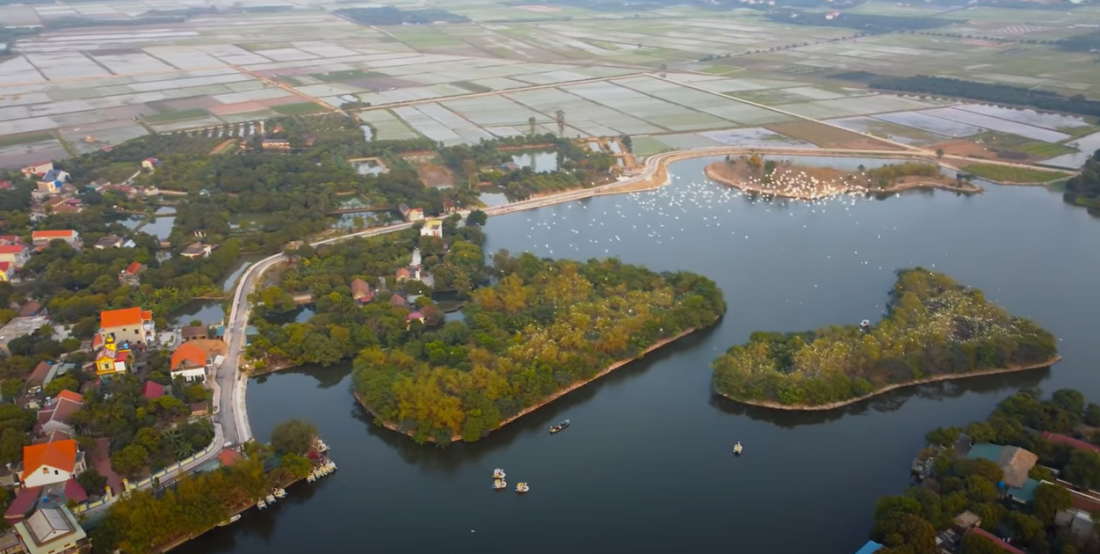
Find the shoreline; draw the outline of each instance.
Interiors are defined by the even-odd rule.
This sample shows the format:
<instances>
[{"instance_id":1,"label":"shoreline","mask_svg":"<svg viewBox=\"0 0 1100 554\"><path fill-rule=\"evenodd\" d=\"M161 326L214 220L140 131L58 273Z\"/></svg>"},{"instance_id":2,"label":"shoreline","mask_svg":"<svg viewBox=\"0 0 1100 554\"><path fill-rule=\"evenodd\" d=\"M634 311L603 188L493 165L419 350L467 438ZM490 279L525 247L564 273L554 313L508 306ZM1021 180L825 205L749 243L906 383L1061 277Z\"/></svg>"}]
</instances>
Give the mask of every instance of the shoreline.
<instances>
[{"instance_id":1,"label":"shoreline","mask_svg":"<svg viewBox=\"0 0 1100 554\"><path fill-rule=\"evenodd\" d=\"M704 167L704 174L712 181L747 192L771 197L801 200L813 200L840 195L856 193L868 195L887 194L894 194L910 190L925 189L936 189L965 194L979 194L984 192L983 188L972 184L968 187L962 187L943 183L927 182L918 182L897 184L881 189L870 189L860 186L854 186L840 190L826 192L804 193L793 193L786 191L780 191L746 183L721 174L713 166L718 163L726 162L714 162Z\"/></svg>"},{"instance_id":2,"label":"shoreline","mask_svg":"<svg viewBox=\"0 0 1100 554\"><path fill-rule=\"evenodd\" d=\"M504 420L489 433L495 432L523 417L551 403L565 395L593 382L630 363L637 360L654 351L680 339L700 329L698 328L689 328L676 335L658 341L644 350L636 357L617 361L608 366L589 379L578 381L546 397L535 404L524 409L515 415ZM395 423L382 421L380 425L387 429L411 437L415 436L412 432L401 431ZM357 391L352 393L359 405L377 420L381 421L375 413L366 406L362 399L362 395ZM451 436L451 442L458 442L463 440L462 434ZM435 443L434 439L428 438L426 442Z\"/></svg>"},{"instance_id":3,"label":"shoreline","mask_svg":"<svg viewBox=\"0 0 1100 554\"><path fill-rule=\"evenodd\" d=\"M981 370L965 373L955 373L938 375L907 382L892 384L876 390L868 394L850 399L817 405L786 405L772 400L748 400L735 398L725 393L715 390L715 393L737 403L771 409L786 411L827 411L836 409L860 402L892 391L936 382L965 379L975 377L1012 373L1047 368L1052 366L1062 359L1060 355L1056 355L1049 360L1039 363L1011 366L1004 368L1000 368Z\"/></svg>"}]
</instances>

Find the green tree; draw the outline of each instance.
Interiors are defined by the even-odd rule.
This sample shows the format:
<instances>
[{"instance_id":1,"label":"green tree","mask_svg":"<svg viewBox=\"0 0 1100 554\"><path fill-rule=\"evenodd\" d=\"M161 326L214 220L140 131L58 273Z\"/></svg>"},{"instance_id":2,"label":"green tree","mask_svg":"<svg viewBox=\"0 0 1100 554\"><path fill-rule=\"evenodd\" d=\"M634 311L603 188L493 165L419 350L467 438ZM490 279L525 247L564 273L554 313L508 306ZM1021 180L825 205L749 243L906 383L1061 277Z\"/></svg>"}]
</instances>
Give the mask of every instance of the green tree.
<instances>
[{"instance_id":1,"label":"green tree","mask_svg":"<svg viewBox=\"0 0 1100 554\"><path fill-rule=\"evenodd\" d=\"M296 307L293 296L277 286L272 285L264 289L261 293L260 297L264 307L273 312L281 313L291 311Z\"/></svg>"},{"instance_id":2,"label":"green tree","mask_svg":"<svg viewBox=\"0 0 1100 554\"><path fill-rule=\"evenodd\" d=\"M961 432L961 430L957 427L945 428L941 427L929 432L926 436L926 441L932 444L943 446L950 446L955 442Z\"/></svg>"},{"instance_id":3,"label":"green tree","mask_svg":"<svg viewBox=\"0 0 1100 554\"><path fill-rule=\"evenodd\" d=\"M1076 451L1071 455L1069 463L1065 467L1062 474L1066 480L1079 486L1091 489L1100 488L1100 455L1094 452L1084 451Z\"/></svg>"},{"instance_id":4,"label":"green tree","mask_svg":"<svg viewBox=\"0 0 1100 554\"><path fill-rule=\"evenodd\" d=\"M77 475L77 481L88 494L94 495L103 493L107 483L107 478L102 475L94 468L89 468Z\"/></svg>"},{"instance_id":5,"label":"green tree","mask_svg":"<svg viewBox=\"0 0 1100 554\"><path fill-rule=\"evenodd\" d=\"M276 425L271 434L271 444L278 452L303 454L309 452L312 447L317 434L316 428L313 424L296 419L292 419Z\"/></svg>"},{"instance_id":6,"label":"green tree","mask_svg":"<svg viewBox=\"0 0 1100 554\"><path fill-rule=\"evenodd\" d=\"M466 218L466 224L472 226L484 226L487 222L488 216L483 210L475 209L468 214Z\"/></svg>"},{"instance_id":7,"label":"green tree","mask_svg":"<svg viewBox=\"0 0 1100 554\"><path fill-rule=\"evenodd\" d=\"M1085 423L1094 427L1100 427L1100 405L1089 402L1086 408L1084 419Z\"/></svg>"},{"instance_id":8,"label":"green tree","mask_svg":"<svg viewBox=\"0 0 1100 554\"><path fill-rule=\"evenodd\" d=\"M962 538L959 554L1004 554L1004 550L992 540L982 535L974 533L968 533Z\"/></svg>"},{"instance_id":9,"label":"green tree","mask_svg":"<svg viewBox=\"0 0 1100 554\"><path fill-rule=\"evenodd\" d=\"M68 375L64 375L51 381L43 387L43 393L47 396L53 397L58 395L63 390L69 390L75 392L79 390L80 383L74 378Z\"/></svg>"},{"instance_id":10,"label":"green tree","mask_svg":"<svg viewBox=\"0 0 1100 554\"><path fill-rule=\"evenodd\" d=\"M0 434L0 463L4 464L11 463L13 464L22 459L23 451L23 447L28 446L30 442L28 435L23 431L13 428L6 428Z\"/></svg>"},{"instance_id":11,"label":"green tree","mask_svg":"<svg viewBox=\"0 0 1100 554\"><path fill-rule=\"evenodd\" d=\"M935 152L937 158L943 158L943 157L945 153L943 149L941 148L937 148Z\"/></svg>"},{"instance_id":12,"label":"green tree","mask_svg":"<svg viewBox=\"0 0 1100 554\"><path fill-rule=\"evenodd\" d=\"M110 455L111 466L114 470L126 476L136 476L145 465L149 452L143 447L136 444L131 444Z\"/></svg>"},{"instance_id":13,"label":"green tree","mask_svg":"<svg viewBox=\"0 0 1100 554\"><path fill-rule=\"evenodd\" d=\"M1065 488L1053 485L1042 483L1035 489L1033 506L1035 517L1044 525L1049 526L1053 524L1055 516L1058 512L1072 507L1072 494Z\"/></svg>"}]
</instances>

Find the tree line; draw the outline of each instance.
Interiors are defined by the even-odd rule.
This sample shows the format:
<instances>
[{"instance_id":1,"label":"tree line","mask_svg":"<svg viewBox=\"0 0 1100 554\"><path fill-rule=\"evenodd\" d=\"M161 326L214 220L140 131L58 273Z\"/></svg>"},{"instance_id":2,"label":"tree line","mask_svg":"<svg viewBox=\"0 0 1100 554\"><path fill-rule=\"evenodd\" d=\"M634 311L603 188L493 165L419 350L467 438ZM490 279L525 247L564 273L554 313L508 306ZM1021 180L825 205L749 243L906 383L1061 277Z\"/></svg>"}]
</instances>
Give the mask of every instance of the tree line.
<instances>
[{"instance_id":1,"label":"tree line","mask_svg":"<svg viewBox=\"0 0 1100 554\"><path fill-rule=\"evenodd\" d=\"M798 333L754 332L747 343L734 346L713 362L713 384L717 392L735 399L776 402L786 405L821 405L863 396L890 384L904 383L943 374L952 374L1047 362L1056 354L1056 338L1033 321L1009 315L1004 309L986 301L981 291L962 286L948 276L919 267L899 271L884 320L865 329L855 325L833 326Z\"/></svg>"},{"instance_id":2,"label":"tree line","mask_svg":"<svg viewBox=\"0 0 1100 554\"><path fill-rule=\"evenodd\" d=\"M1095 212L1100 212L1100 150L1097 150L1086 162L1079 174L1066 181L1065 186L1064 200L1068 203L1086 207Z\"/></svg>"}]
</instances>

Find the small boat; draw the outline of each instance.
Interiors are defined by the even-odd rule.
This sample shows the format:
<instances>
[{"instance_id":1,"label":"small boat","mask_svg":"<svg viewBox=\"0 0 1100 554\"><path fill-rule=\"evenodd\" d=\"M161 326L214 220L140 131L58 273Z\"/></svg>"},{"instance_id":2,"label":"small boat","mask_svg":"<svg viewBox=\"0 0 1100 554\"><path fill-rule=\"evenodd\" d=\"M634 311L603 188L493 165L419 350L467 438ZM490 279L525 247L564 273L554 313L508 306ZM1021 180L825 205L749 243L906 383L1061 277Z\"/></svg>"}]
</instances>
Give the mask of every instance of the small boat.
<instances>
[{"instance_id":1,"label":"small boat","mask_svg":"<svg viewBox=\"0 0 1100 554\"><path fill-rule=\"evenodd\" d=\"M866 328L870 326L871 324L871 322L869 320L865 319L861 321L861 327Z\"/></svg>"},{"instance_id":2,"label":"small boat","mask_svg":"<svg viewBox=\"0 0 1100 554\"><path fill-rule=\"evenodd\" d=\"M564 429L570 425L570 420L566 419L550 428L550 434L554 434Z\"/></svg>"},{"instance_id":3,"label":"small boat","mask_svg":"<svg viewBox=\"0 0 1100 554\"><path fill-rule=\"evenodd\" d=\"M258 509L262 510L267 508L267 503L263 500L259 500L256 505Z\"/></svg>"},{"instance_id":4,"label":"small boat","mask_svg":"<svg viewBox=\"0 0 1100 554\"><path fill-rule=\"evenodd\" d=\"M276 501L275 495L269 494L265 497L266 502L270 505L270 504L274 504Z\"/></svg>"},{"instance_id":5,"label":"small boat","mask_svg":"<svg viewBox=\"0 0 1100 554\"><path fill-rule=\"evenodd\" d=\"M525 493L529 491L529 487L527 483L523 482L521 482L516 485L516 492L519 493Z\"/></svg>"},{"instance_id":6,"label":"small boat","mask_svg":"<svg viewBox=\"0 0 1100 554\"><path fill-rule=\"evenodd\" d=\"M311 483L316 481L316 478L315 473L311 472L307 477L306 480Z\"/></svg>"},{"instance_id":7,"label":"small boat","mask_svg":"<svg viewBox=\"0 0 1100 554\"><path fill-rule=\"evenodd\" d=\"M493 478L497 480L501 480L505 478L506 476L505 472L501 469L498 468L493 471Z\"/></svg>"},{"instance_id":8,"label":"small boat","mask_svg":"<svg viewBox=\"0 0 1100 554\"><path fill-rule=\"evenodd\" d=\"M239 520L241 517L240 513L235 515L231 516L231 518L225 521L221 522L216 525L219 527L224 527Z\"/></svg>"},{"instance_id":9,"label":"small boat","mask_svg":"<svg viewBox=\"0 0 1100 554\"><path fill-rule=\"evenodd\" d=\"M501 479L496 479L493 484L493 488L496 490L501 490L507 487L507 483L503 480Z\"/></svg>"},{"instance_id":10,"label":"small boat","mask_svg":"<svg viewBox=\"0 0 1100 554\"><path fill-rule=\"evenodd\" d=\"M276 488L273 492L273 494L277 499L281 499L285 498L287 494L285 490L285 489L280 488Z\"/></svg>"},{"instance_id":11,"label":"small boat","mask_svg":"<svg viewBox=\"0 0 1100 554\"><path fill-rule=\"evenodd\" d=\"M743 448L740 442L737 442L733 448L733 452L737 455L741 455Z\"/></svg>"}]
</instances>

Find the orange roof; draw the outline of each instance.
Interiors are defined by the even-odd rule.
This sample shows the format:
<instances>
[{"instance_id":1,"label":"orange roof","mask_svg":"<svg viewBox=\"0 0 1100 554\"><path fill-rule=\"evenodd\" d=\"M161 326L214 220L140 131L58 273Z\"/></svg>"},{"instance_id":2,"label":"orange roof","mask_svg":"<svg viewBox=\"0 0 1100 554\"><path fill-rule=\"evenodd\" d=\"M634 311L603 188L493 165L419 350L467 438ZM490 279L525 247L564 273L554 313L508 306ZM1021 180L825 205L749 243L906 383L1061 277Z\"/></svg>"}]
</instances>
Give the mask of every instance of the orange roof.
<instances>
[{"instance_id":1,"label":"orange roof","mask_svg":"<svg viewBox=\"0 0 1100 554\"><path fill-rule=\"evenodd\" d=\"M66 238L70 238L74 235L74 230L45 230L41 231L32 231L32 240Z\"/></svg>"},{"instance_id":2,"label":"orange roof","mask_svg":"<svg viewBox=\"0 0 1100 554\"><path fill-rule=\"evenodd\" d=\"M43 466L48 466L71 473L75 468L77 449L77 444L73 439L65 440L23 447L24 470L21 480L25 481L28 476Z\"/></svg>"},{"instance_id":3,"label":"orange roof","mask_svg":"<svg viewBox=\"0 0 1100 554\"><path fill-rule=\"evenodd\" d=\"M81 394L65 389L58 393L56 397L57 400L63 399L82 404L83 398Z\"/></svg>"},{"instance_id":4,"label":"orange roof","mask_svg":"<svg viewBox=\"0 0 1100 554\"><path fill-rule=\"evenodd\" d=\"M125 270L126 274L135 275L140 271L143 266L140 262L135 261L130 264Z\"/></svg>"},{"instance_id":5,"label":"orange roof","mask_svg":"<svg viewBox=\"0 0 1100 554\"><path fill-rule=\"evenodd\" d=\"M174 351L171 358L171 370L177 369L184 361L188 361L197 366L202 367L206 365L207 354L204 350L196 346L190 342L185 342Z\"/></svg>"},{"instance_id":6,"label":"orange roof","mask_svg":"<svg viewBox=\"0 0 1100 554\"><path fill-rule=\"evenodd\" d=\"M140 307L133 307L124 309L112 310L101 312L101 328L105 329L126 326L140 326L143 321L151 319L151 312L143 312Z\"/></svg>"},{"instance_id":7,"label":"orange roof","mask_svg":"<svg viewBox=\"0 0 1100 554\"><path fill-rule=\"evenodd\" d=\"M25 247L21 245L15 244L17 245L0 245L0 254L15 254L24 251Z\"/></svg>"}]
</instances>

